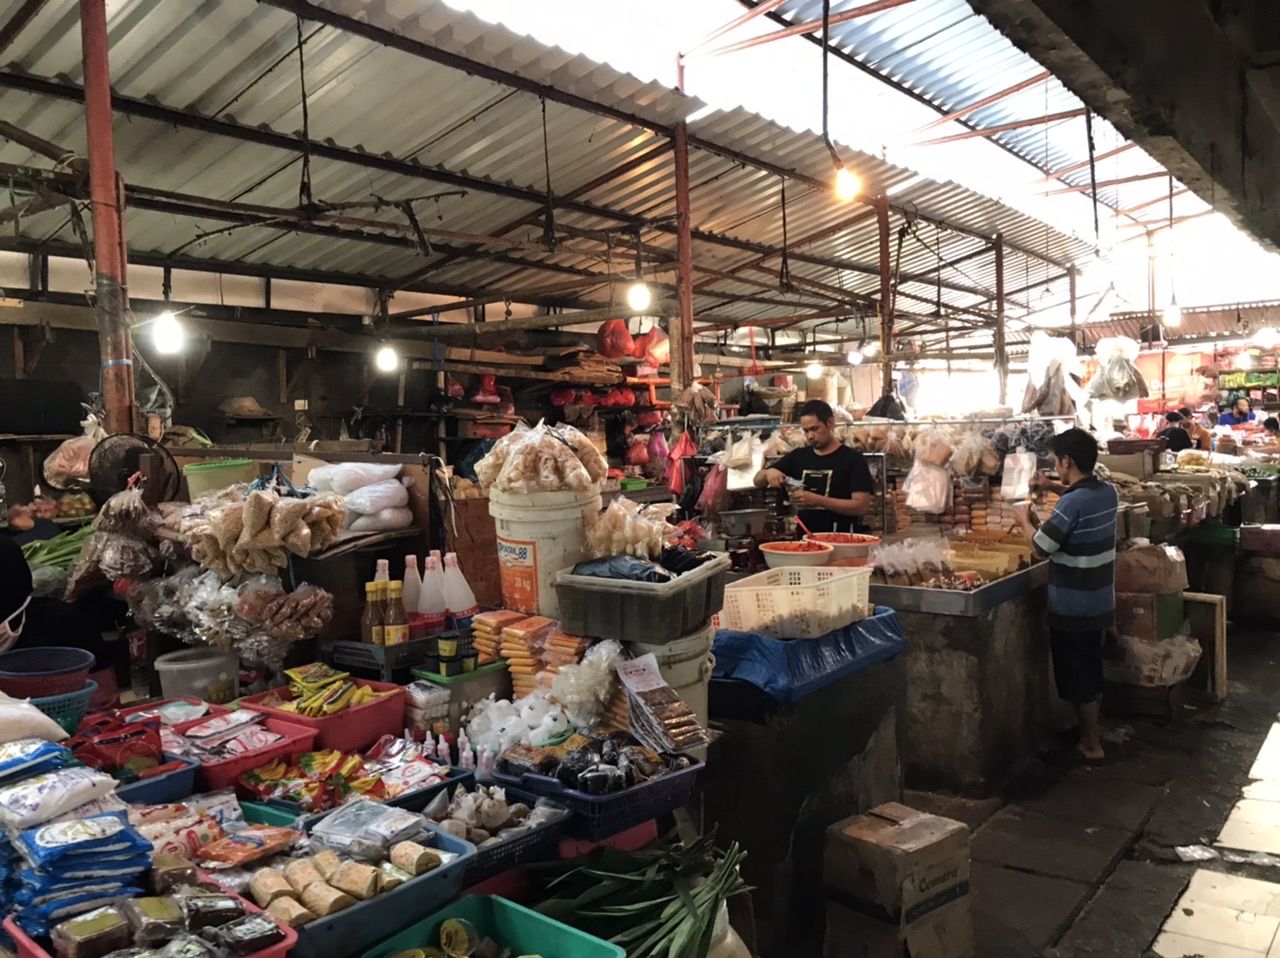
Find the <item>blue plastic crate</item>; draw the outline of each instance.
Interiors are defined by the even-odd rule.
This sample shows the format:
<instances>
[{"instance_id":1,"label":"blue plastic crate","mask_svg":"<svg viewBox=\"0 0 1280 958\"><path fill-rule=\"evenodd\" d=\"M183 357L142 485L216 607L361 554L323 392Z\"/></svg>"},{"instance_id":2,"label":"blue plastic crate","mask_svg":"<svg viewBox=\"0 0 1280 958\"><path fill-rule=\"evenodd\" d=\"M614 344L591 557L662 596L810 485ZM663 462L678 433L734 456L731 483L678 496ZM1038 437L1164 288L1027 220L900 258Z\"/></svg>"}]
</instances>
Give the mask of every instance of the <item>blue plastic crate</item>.
<instances>
[{"instance_id":1,"label":"blue plastic crate","mask_svg":"<svg viewBox=\"0 0 1280 958\"><path fill-rule=\"evenodd\" d=\"M555 859L560 838L573 814L563 804L547 799L551 804L564 809L565 813L562 817L531 830L523 835L482 849L478 848L468 868L464 884L470 887L510 869L526 864ZM521 802L533 807L539 796L514 786L503 786L509 803Z\"/></svg>"},{"instance_id":2,"label":"blue plastic crate","mask_svg":"<svg viewBox=\"0 0 1280 958\"><path fill-rule=\"evenodd\" d=\"M183 767L163 774L143 779L130 784L117 786L116 795L123 801L138 804L160 804L180 801L190 796L195 791L195 778L200 765L199 761L182 756L166 753L165 760L182 762Z\"/></svg>"},{"instance_id":3,"label":"blue plastic crate","mask_svg":"<svg viewBox=\"0 0 1280 958\"><path fill-rule=\"evenodd\" d=\"M436 828L431 828L420 843L442 851L457 853L458 858L432 871L414 878L395 888L329 916L320 917L298 928L298 942L291 952L292 958L348 958L361 953L439 909L457 897L462 888L467 870L476 850L474 846Z\"/></svg>"},{"instance_id":4,"label":"blue plastic crate","mask_svg":"<svg viewBox=\"0 0 1280 958\"><path fill-rule=\"evenodd\" d=\"M518 777L495 773L495 779L505 785L513 785L536 796L549 798L569 808L574 813L565 830L570 834L589 841L599 841L682 807L691 800L696 779L704 764L691 759L693 763L689 768L670 773L619 792L602 795L593 795L567 787L553 777L528 773Z\"/></svg>"}]
</instances>

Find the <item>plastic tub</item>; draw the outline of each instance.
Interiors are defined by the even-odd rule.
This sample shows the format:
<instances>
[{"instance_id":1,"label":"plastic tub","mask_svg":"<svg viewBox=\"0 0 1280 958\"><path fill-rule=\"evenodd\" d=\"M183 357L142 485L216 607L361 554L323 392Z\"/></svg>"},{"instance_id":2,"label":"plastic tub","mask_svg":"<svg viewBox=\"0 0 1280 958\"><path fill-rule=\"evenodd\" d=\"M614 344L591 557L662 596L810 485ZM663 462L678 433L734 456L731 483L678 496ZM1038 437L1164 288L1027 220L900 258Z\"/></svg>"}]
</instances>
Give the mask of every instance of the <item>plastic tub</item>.
<instances>
[{"instance_id":1,"label":"plastic tub","mask_svg":"<svg viewBox=\"0 0 1280 958\"><path fill-rule=\"evenodd\" d=\"M196 777L201 791L214 791L235 786L240 774L279 758L290 762L300 755L313 749L317 733L316 729L291 723L268 716L263 723L264 727L284 736L283 740L261 750L214 761L202 762ZM208 716L175 726L175 731L182 734L208 720Z\"/></svg>"},{"instance_id":2,"label":"plastic tub","mask_svg":"<svg viewBox=\"0 0 1280 958\"><path fill-rule=\"evenodd\" d=\"M566 491L519 494L492 489L488 508L495 523L503 608L560 619L560 602L555 585L556 574L575 565L586 557L586 517L601 512L601 498L598 492L581 493Z\"/></svg>"},{"instance_id":3,"label":"plastic tub","mask_svg":"<svg viewBox=\"0 0 1280 958\"><path fill-rule=\"evenodd\" d=\"M82 689L53 696L31 698L30 703L55 721L69 734L73 734L80 724L88 710L91 701L98 689L97 683L86 679Z\"/></svg>"},{"instance_id":4,"label":"plastic tub","mask_svg":"<svg viewBox=\"0 0 1280 958\"><path fill-rule=\"evenodd\" d=\"M177 802L190 796L195 791L195 781L200 765L198 760L166 753L166 761L179 761L184 767L161 774L144 778L129 784L116 787L116 795L123 801L135 804L159 804Z\"/></svg>"},{"instance_id":5,"label":"plastic tub","mask_svg":"<svg viewBox=\"0 0 1280 958\"><path fill-rule=\"evenodd\" d=\"M709 719L709 681L714 669L714 658L711 653L715 632L712 626L708 625L698 631L669 643L660 644L630 643L629 649L635 657L651 653L655 655L662 677L698 717L701 724L707 726Z\"/></svg>"},{"instance_id":6,"label":"plastic tub","mask_svg":"<svg viewBox=\"0 0 1280 958\"><path fill-rule=\"evenodd\" d=\"M448 918L464 919L514 954L532 954L578 958L625 958L625 951L619 946L606 942L500 897L469 894L364 953L363 958L385 958L396 953L438 944L440 927Z\"/></svg>"},{"instance_id":7,"label":"plastic tub","mask_svg":"<svg viewBox=\"0 0 1280 958\"><path fill-rule=\"evenodd\" d=\"M672 812L688 803L692 795L697 776L704 765L696 760L690 767L615 793L604 795L591 795L565 786L553 777L526 773L518 777L495 773L495 779L502 784L515 786L540 797L550 798L570 809L574 814L565 827L568 834L592 841L599 841L654 818Z\"/></svg>"},{"instance_id":8,"label":"plastic tub","mask_svg":"<svg viewBox=\"0 0 1280 958\"><path fill-rule=\"evenodd\" d=\"M95 663L95 657L85 650L71 647L44 647L15 650L0 654L0 692L16 698L51 697L82 690Z\"/></svg>"},{"instance_id":9,"label":"plastic tub","mask_svg":"<svg viewBox=\"0 0 1280 958\"><path fill-rule=\"evenodd\" d=\"M768 542L762 543L759 547L768 567L772 569L802 567L818 567L827 565L833 557L835 549L827 543L815 542L806 542L805 545L814 545L823 547L819 550L807 551L791 551L780 547L793 545L789 543Z\"/></svg>"},{"instance_id":10,"label":"plastic tub","mask_svg":"<svg viewBox=\"0 0 1280 958\"><path fill-rule=\"evenodd\" d=\"M183 467L183 474L186 479L191 502L210 493L217 492L237 482L252 482L258 478L258 467L251 459L224 459L190 464Z\"/></svg>"},{"instance_id":11,"label":"plastic tub","mask_svg":"<svg viewBox=\"0 0 1280 958\"><path fill-rule=\"evenodd\" d=\"M554 580L560 597L561 629L571 634L653 644L676 640L703 627L722 606L726 580L731 563L728 555L722 555L666 583L648 583L574 575L570 569L558 573Z\"/></svg>"},{"instance_id":12,"label":"plastic tub","mask_svg":"<svg viewBox=\"0 0 1280 958\"><path fill-rule=\"evenodd\" d=\"M834 533L813 533L806 536L808 540L831 545L835 552L829 564L845 567L860 567L870 564L870 552L873 547L879 544L880 540L878 536L836 532Z\"/></svg>"},{"instance_id":13,"label":"plastic tub","mask_svg":"<svg viewBox=\"0 0 1280 958\"><path fill-rule=\"evenodd\" d=\"M316 748L336 749L348 752L362 751L376 742L383 734L401 734L405 725L406 700L403 687L396 684L357 679L355 684L391 694L381 696L373 701L326 716L310 717L260 704L264 699L273 695L290 701L293 697L288 686L246 697L241 700L240 706L264 713L293 724L314 729L317 733Z\"/></svg>"},{"instance_id":14,"label":"plastic tub","mask_svg":"<svg viewBox=\"0 0 1280 958\"><path fill-rule=\"evenodd\" d=\"M212 703L222 704L235 700L239 694L239 664L237 655L214 648L192 648L159 656L154 663L159 679L163 696L167 698L196 698Z\"/></svg>"},{"instance_id":15,"label":"plastic tub","mask_svg":"<svg viewBox=\"0 0 1280 958\"><path fill-rule=\"evenodd\" d=\"M418 876L391 890L342 910L331 916L320 917L299 928L292 958L348 958L375 946L389 934L394 934L410 926L423 914L431 914L456 897L461 890L470 860L476 853L473 845L431 827L421 843L430 847L459 854L457 859L423 875Z\"/></svg>"},{"instance_id":16,"label":"plastic tub","mask_svg":"<svg viewBox=\"0 0 1280 958\"><path fill-rule=\"evenodd\" d=\"M753 632L780 639L816 638L865 618L872 610L869 595L871 568L797 567L771 570L746 577L726 587L724 608L720 617L720 628Z\"/></svg>"}]
</instances>

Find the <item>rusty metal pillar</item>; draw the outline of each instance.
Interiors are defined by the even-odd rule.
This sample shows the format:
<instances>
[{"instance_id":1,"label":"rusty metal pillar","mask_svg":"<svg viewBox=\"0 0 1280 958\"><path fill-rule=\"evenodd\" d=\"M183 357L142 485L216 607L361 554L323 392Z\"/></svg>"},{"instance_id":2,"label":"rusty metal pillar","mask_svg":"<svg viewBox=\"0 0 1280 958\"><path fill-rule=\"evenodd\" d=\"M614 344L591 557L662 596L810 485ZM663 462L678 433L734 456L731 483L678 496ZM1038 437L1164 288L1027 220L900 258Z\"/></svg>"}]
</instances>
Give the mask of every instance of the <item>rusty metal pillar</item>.
<instances>
[{"instance_id":1,"label":"rusty metal pillar","mask_svg":"<svg viewBox=\"0 0 1280 958\"><path fill-rule=\"evenodd\" d=\"M677 252L678 266L677 278L679 315L670 323L671 387L673 401L677 400L682 392L694 379L693 318L693 281L687 127L683 121L675 124L673 141L674 155L676 201Z\"/></svg>"},{"instance_id":2,"label":"rusty metal pillar","mask_svg":"<svg viewBox=\"0 0 1280 958\"><path fill-rule=\"evenodd\" d=\"M875 202L878 230L880 285L879 307L880 315L880 351L882 375L882 393L891 394L893 383L893 364L891 360L893 331L893 309L892 296L893 282L890 249L890 232L889 209L887 198L881 195Z\"/></svg>"},{"instance_id":3,"label":"rusty metal pillar","mask_svg":"<svg viewBox=\"0 0 1280 958\"><path fill-rule=\"evenodd\" d=\"M995 263L996 323L994 341L996 367L999 379L999 401L1002 406L1007 400L1007 393L1009 366L1006 348L1005 307L1004 247L1002 235L997 233L993 244Z\"/></svg>"},{"instance_id":4,"label":"rusty metal pillar","mask_svg":"<svg viewBox=\"0 0 1280 958\"><path fill-rule=\"evenodd\" d=\"M122 190L115 167L106 14L106 0L80 0L81 28L90 191L93 226L95 281L95 312L99 333L101 365L100 377L105 416L104 427L109 434L134 431L132 337L126 321L127 299L125 248L122 215Z\"/></svg>"}]
</instances>

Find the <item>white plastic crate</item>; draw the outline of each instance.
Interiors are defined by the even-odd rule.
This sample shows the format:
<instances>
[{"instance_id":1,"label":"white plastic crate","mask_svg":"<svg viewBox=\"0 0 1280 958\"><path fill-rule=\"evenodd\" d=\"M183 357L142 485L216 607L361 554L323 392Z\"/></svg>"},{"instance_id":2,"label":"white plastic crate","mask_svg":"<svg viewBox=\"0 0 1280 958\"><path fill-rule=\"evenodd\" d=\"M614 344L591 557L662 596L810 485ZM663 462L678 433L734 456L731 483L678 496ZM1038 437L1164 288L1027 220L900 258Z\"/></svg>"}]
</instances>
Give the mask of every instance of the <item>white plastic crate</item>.
<instances>
[{"instance_id":1,"label":"white plastic crate","mask_svg":"<svg viewBox=\"0 0 1280 958\"><path fill-rule=\"evenodd\" d=\"M726 585L723 608L720 618L720 628L753 632L780 639L801 638L816 638L865 618L873 611L868 594L872 568L828 567L791 567L772 569Z\"/></svg>"}]
</instances>

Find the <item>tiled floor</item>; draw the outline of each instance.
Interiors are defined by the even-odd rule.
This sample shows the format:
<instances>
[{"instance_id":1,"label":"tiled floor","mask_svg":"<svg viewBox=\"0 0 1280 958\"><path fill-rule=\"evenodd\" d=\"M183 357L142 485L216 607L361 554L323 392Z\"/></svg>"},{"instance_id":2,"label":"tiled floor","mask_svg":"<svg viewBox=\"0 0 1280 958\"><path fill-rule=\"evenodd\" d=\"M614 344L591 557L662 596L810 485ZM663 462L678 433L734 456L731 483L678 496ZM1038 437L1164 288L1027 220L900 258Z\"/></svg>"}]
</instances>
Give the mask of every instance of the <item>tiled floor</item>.
<instances>
[{"instance_id":1,"label":"tiled floor","mask_svg":"<svg viewBox=\"0 0 1280 958\"><path fill-rule=\"evenodd\" d=\"M1151 947L1162 958L1280 958L1280 884L1198 869ZM1280 722L1273 726L1249 773L1252 780L1222 826L1216 844L1220 847L1239 851L1280 854Z\"/></svg>"}]
</instances>

